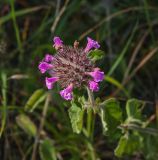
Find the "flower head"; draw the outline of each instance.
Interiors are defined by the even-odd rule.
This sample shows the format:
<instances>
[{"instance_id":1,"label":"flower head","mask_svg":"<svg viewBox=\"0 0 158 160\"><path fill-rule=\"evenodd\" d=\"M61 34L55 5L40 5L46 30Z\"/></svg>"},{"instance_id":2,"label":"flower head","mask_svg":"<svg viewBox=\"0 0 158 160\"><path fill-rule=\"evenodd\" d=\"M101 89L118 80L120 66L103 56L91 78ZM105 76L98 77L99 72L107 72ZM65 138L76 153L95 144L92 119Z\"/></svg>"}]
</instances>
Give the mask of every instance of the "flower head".
<instances>
[{"instance_id":1,"label":"flower head","mask_svg":"<svg viewBox=\"0 0 158 160\"><path fill-rule=\"evenodd\" d=\"M99 90L99 86L97 82L93 81L89 81L89 87L92 91L96 91L95 92Z\"/></svg>"},{"instance_id":2,"label":"flower head","mask_svg":"<svg viewBox=\"0 0 158 160\"><path fill-rule=\"evenodd\" d=\"M41 73L44 73L48 70L52 68L52 65L47 63L43 61L41 62L40 63L38 67Z\"/></svg>"},{"instance_id":3,"label":"flower head","mask_svg":"<svg viewBox=\"0 0 158 160\"><path fill-rule=\"evenodd\" d=\"M46 77L45 81L46 85L49 90L53 88L53 84L57 81L58 81L58 77L52 77L50 78Z\"/></svg>"},{"instance_id":4,"label":"flower head","mask_svg":"<svg viewBox=\"0 0 158 160\"><path fill-rule=\"evenodd\" d=\"M54 83L58 81L62 89L60 92L61 97L65 99L66 100L71 100L73 97L73 89L76 88L81 88L85 86L87 86L93 91L97 91L99 90L99 86L98 82L102 81L104 77L104 72L100 71L100 69L99 68L95 68L93 63L89 58L86 53L92 48L99 48L100 46L97 42L89 38L88 39L88 43L86 49L80 48L78 42L75 42L74 47L63 45L63 41L58 37L54 37L54 46L56 49L56 54L52 56L48 54L44 58L43 62L40 63L39 67L42 73L49 71L48 74L50 74L51 78L46 77L46 85L48 89L52 89L54 84Z\"/></svg>"},{"instance_id":5,"label":"flower head","mask_svg":"<svg viewBox=\"0 0 158 160\"><path fill-rule=\"evenodd\" d=\"M94 39L92 39L88 37L87 39L88 41L87 45L85 49L86 54L88 52L93 48L97 49L101 47L100 46L98 42L93 40Z\"/></svg>"},{"instance_id":6,"label":"flower head","mask_svg":"<svg viewBox=\"0 0 158 160\"><path fill-rule=\"evenodd\" d=\"M71 100L73 97L72 93L73 87L73 86L71 83L68 87L61 91L60 90L60 95L66 100Z\"/></svg>"},{"instance_id":7,"label":"flower head","mask_svg":"<svg viewBox=\"0 0 158 160\"><path fill-rule=\"evenodd\" d=\"M52 46L56 47L54 48L58 50L59 48L63 46L63 41L59 38L61 37L54 37L53 42L54 40L54 45Z\"/></svg>"},{"instance_id":8,"label":"flower head","mask_svg":"<svg viewBox=\"0 0 158 160\"><path fill-rule=\"evenodd\" d=\"M100 69L99 68L95 68L93 72L89 72L88 74L93 77L93 78L95 82L99 82L103 80L104 78L104 72L100 71Z\"/></svg>"}]
</instances>

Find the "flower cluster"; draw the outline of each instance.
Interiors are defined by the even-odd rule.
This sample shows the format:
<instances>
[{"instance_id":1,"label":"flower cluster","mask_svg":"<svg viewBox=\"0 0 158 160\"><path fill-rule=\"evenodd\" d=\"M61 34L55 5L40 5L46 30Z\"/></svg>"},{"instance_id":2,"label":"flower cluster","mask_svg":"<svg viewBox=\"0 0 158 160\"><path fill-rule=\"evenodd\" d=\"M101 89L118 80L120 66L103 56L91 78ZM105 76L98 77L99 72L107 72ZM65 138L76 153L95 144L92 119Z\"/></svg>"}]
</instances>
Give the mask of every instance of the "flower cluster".
<instances>
[{"instance_id":1,"label":"flower cluster","mask_svg":"<svg viewBox=\"0 0 158 160\"><path fill-rule=\"evenodd\" d=\"M88 57L88 53L94 48L96 49L100 47L99 42L95 41L88 37L87 40L87 44L85 48L80 48L78 47L79 43L75 41L73 47L64 45L62 40L58 37L54 37L54 40L53 38L54 43L53 47L56 49L57 53L53 56L49 54L47 54L44 58L39 64L38 68L42 74L46 72L47 71L50 75L52 77L46 77L45 79L45 83L48 89L52 89L54 85L54 83L58 81L61 86L64 89L60 91L60 95L66 100L71 100L73 97L73 89L75 88L79 88L83 86L87 86L94 92L99 90L99 85L98 83L104 79L104 72L102 72L99 68L95 68L94 65Z\"/></svg>"}]
</instances>

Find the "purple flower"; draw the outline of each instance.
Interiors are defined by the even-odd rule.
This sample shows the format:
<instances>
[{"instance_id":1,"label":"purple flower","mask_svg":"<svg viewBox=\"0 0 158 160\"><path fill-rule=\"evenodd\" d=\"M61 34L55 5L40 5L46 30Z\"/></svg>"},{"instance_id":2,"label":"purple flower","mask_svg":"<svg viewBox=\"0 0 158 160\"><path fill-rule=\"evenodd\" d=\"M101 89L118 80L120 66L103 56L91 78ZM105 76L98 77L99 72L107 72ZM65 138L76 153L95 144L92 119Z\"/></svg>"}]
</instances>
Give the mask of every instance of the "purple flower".
<instances>
[{"instance_id":1,"label":"purple flower","mask_svg":"<svg viewBox=\"0 0 158 160\"><path fill-rule=\"evenodd\" d=\"M46 77L45 80L46 85L49 90L53 88L53 84L57 81L58 81L58 77L52 77L50 78Z\"/></svg>"},{"instance_id":2,"label":"purple flower","mask_svg":"<svg viewBox=\"0 0 158 160\"><path fill-rule=\"evenodd\" d=\"M88 37L87 39L88 41L87 45L84 51L87 53L88 52L93 48L98 49L100 46L98 42L93 40L94 39L92 39Z\"/></svg>"},{"instance_id":3,"label":"purple flower","mask_svg":"<svg viewBox=\"0 0 158 160\"><path fill-rule=\"evenodd\" d=\"M53 42L54 40L54 45L52 45L56 48L54 49L59 49L62 45L63 47L63 41L59 38L61 37L54 37Z\"/></svg>"},{"instance_id":4,"label":"purple flower","mask_svg":"<svg viewBox=\"0 0 158 160\"><path fill-rule=\"evenodd\" d=\"M89 88L93 91L95 92L99 90L99 86L97 82L93 81L89 81Z\"/></svg>"},{"instance_id":5,"label":"purple flower","mask_svg":"<svg viewBox=\"0 0 158 160\"><path fill-rule=\"evenodd\" d=\"M47 53L44 59L44 61L49 63L50 61L51 63L54 58L52 55L48 54Z\"/></svg>"},{"instance_id":6,"label":"purple flower","mask_svg":"<svg viewBox=\"0 0 158 160\"><path fill-rule=\"evenodd\" d=\"M43 73L47 72L50 76L50 78L46 77L45 82L46 86L49 90L53 88L55 82L59 81L58 82L61 88L62 88L60 92L61 97L65 99L66 100L72 100L73 98L73 88L82 88L83 86L87 86L94 92L99 90L99 84L98 82L102 81L104 78L104 72L102 72L99 68L95 68L93 63L90 58L86 55L91 49L96 48L96 49L100 47L99 42L95 41L88 37L87 40L88 42L86 47L85 48L79 47L79 43L76 41L74 44L74 46L70 46L64 45L63 41L58 37L54 37L53 42L54 40L54 46L56 50L56 55L46 54L42 62L41 61L38 67L42 74Z\"/></svg>"},{"instance_id":7,"label":"purple flower","mask_svg":"<svg viewBox=\"0 0 158 160\"><path fill-rule=\"evenodd\" d=\"M72 92L73 86L71 83L68 87L61 91L60 90L60 95L66 100L72 100L73 97Z\"/></svg>"},{"instance_id":8,"label":"purple flower","mask_svg":"<svg viewBox=\"0 0 158 160\"><path fill-rule=\"evenodd\" d=\"M41 73L44 73L48 70L52 68L52 65L42 61L42 63L41 61L38 67Z\"/></svg>"},{"instance_id":9,"label":"purple flower","mask_svg":"<svg viewBox=\"0 0 158 160\"><path fill-rule=\"evenodd\" d=\"M93 77L93 78L95 82L99 82L103 80L104 78L104 72L101 72L99 68L95 68L93 72L89 72L86 74L88 74Z\"/></svg>"}]
</instances>

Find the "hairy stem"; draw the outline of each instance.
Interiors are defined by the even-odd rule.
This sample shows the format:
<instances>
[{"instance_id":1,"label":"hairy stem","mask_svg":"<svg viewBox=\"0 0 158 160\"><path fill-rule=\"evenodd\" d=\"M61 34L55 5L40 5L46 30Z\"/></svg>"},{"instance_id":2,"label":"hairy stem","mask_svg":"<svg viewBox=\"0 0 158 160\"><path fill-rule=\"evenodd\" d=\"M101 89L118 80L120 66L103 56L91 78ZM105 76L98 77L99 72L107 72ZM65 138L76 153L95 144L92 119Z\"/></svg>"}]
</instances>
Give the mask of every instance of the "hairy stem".
<instances>
[{"instance_id":1,"label":"hairy stem","mask_svg":"<svg viewBox=\"0 0 158 160\"><path fill-rule=\"evenodd\" d=\"M91 90L87 87L87 91L90 104L93 109L95 108L95 103L94 96Z\"/></svg>"},{"instance_id":2,"label":"hairy stem","mask_svg":"<svg viewBox=\"0 0 158 160\"><path fill-rule=\"evenodd\" d=\"M95 160L96 159L95 152L93 146L93 141L92 143L93 139L94 126L94 122L95 122L93 111L95 107L95 103L93 94L89 88L87 86L88 97L90 105L90 108L88 108L87 115L88 113L87 118L87 134L90 141L89 140L87 144L89 152L89 156L90 156L92 160Z\"/></svg>"}]
</instances>

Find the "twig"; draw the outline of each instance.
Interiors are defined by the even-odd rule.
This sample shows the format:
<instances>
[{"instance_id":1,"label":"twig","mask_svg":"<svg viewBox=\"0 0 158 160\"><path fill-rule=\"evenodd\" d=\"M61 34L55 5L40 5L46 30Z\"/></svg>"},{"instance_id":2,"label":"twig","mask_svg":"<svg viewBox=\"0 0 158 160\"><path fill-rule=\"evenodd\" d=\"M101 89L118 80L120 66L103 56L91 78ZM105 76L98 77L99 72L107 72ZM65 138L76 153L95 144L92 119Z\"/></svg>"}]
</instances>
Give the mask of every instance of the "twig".
<instances>
[{"instance_id":1,"label":"twig","mask_svg":"<svg viewBox=\"0 0 158 160\"><path fill-rule=\"evenodd\" d=\"M61 17L65 11L67 6L69 2L69 0L66 0L65 4L64 5L60 11L53 24L51 28L51 33L55 33L54 32L59 21Z\"/></svg>"},{"instance_id":2,"label":"twig","mask_svg":"<svg viewBox=\"0 0 158 160\"><path fill-rule=\"evenodd\" d=\"M40 124L37 135L35 138L35 140L33 148L32 156L31 160L36 160L36 152L38 145L38 143L40 139L40 135L43 129L46 116L47 112L50 99L50 95L48 92L47 96L44 106L41 119Z\"/></svg>"}]
</instances>

